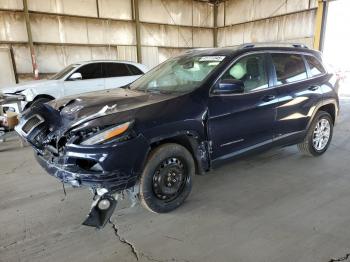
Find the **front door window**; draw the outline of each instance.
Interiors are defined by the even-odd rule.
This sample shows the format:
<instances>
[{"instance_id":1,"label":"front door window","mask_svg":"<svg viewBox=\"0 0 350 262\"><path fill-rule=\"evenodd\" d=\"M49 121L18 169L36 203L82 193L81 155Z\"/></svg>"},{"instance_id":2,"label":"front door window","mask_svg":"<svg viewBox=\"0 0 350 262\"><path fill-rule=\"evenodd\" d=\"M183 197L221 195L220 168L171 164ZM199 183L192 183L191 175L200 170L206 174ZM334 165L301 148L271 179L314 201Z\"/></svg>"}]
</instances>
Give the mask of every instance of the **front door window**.
<instances>
[{"instance_id":1,"label":"front door window","mask_svg":"<svg viewBox=\"0 0 350 262\"><path fill-rule=\"evenodd\" d=\"M246 93L263 89L268 87L268 80L264 64L264 55L260 54L254 54L256 55L251 55L244 57L237 62L224 74L222 78L223 80L230 79L239 80L244 83L244 92Z\"/></svg>"}]
</instances>

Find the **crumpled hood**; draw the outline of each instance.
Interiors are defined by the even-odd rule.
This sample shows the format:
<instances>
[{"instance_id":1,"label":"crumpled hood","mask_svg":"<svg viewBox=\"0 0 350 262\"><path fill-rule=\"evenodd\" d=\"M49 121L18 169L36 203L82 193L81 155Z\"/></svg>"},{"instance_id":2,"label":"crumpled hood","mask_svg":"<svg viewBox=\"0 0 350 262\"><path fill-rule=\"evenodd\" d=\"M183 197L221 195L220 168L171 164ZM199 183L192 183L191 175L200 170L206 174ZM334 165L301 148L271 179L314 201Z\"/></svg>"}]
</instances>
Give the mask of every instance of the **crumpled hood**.
<instances>
[{"instance_id":1,"label":"crumpled hood","mask_svg":"<svg viewBox=\"0 0 350 262\"><path fill-rule=\"evenodd\" d=\"M68 97L52 101L47 103L56 110L60 111L61 117L68 119L72 122L72 126L76 126L76 125L91 119L101 116L130 110L162 101L174 97L169 95L165 95L153 94L130 90L122 88L112 89L103 91L88 93L75 97Z\"/></svg>"},{"instance_id":2,"label":"crumpled hood","mask_svg":"<svg viewBox=\"0 0 350 262\"><path fill-rule=\"evenodd\" d=\"M36 80L34 81L26 82L10 86L6 87L1 89L1 92L11 94L31 88L37 89L38 88L42 87L46 87L49 85L55 84L58 80Z\"/></svg>"}]
</instances>

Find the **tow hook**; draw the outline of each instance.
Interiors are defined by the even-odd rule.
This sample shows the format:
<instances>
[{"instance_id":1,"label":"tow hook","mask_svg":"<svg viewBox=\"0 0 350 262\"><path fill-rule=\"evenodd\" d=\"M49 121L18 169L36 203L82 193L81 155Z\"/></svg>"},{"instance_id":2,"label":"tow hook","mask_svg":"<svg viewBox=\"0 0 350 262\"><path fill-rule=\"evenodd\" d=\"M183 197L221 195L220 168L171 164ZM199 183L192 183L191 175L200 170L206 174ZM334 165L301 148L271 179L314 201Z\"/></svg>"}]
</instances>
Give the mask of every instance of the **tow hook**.
<instances>
[{"instance_id":1,"label":"tow hook","mask_svg":"<svg viewBox=\"0 0 350 262\"><path fill-rule=\"evenodd\" d=\"M86 219L85 220L82 224L88 226L94 227L98 229L102 229L106 225L113 213L117 205L117 200L118 194L114 196L107 191L109 190L102 188L104 189L97 189L96 191L95 198L92 204L91 209Z\"/></svg>"}]
</instances>

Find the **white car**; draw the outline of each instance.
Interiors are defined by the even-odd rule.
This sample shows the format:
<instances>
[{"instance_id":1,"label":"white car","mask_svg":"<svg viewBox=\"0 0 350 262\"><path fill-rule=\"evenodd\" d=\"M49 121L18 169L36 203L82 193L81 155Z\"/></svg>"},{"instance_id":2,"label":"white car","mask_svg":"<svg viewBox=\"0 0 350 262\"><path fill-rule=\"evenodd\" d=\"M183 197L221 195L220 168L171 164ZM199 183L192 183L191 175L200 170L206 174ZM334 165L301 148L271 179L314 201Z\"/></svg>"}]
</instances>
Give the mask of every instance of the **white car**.
<instances>
[{"instance_id":1,"label":"white car","mask_svg":"<svg viewBox=\"0 0 350 262\"><path fill-rule=\"evenodd\" d=\"M67 96L71 96L78 95L83 93L115 88L124 86L134 81L146 72L148 71L147 66L137 63L122 61L110 61L102 60L100 61L92 61L76 63L68 66L64 69L49 79L27 82L4 88L0 91L5 94L9 94L24 95L24 100L20 106L13 104L3 104L4 110L9 109L18 112L34 104L43 103L47 102L51 100L61 98Z\"/></svg>"}]
</instances>

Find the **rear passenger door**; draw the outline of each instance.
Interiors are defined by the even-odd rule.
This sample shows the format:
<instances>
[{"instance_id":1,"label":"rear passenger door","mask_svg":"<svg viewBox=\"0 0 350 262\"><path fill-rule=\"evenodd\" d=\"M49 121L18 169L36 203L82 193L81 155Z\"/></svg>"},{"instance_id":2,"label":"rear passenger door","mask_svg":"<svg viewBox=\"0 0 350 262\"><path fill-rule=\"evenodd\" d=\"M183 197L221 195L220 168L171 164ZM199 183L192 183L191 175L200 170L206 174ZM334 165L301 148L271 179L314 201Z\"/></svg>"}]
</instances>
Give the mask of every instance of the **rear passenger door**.
<instances>
[{"instance_id":1,"label":"rear passenger door","mask_svg":"<svg viewBox=\"0 0 350 262\"><path fill-rule=\"evenodd\" d=\"M103 63L103 71L106 78L105 81L105 85L106 89L109 89L121 87L126 85L134 81L138 78L143 74L141 70L134 66L129 64L121 63Z\"/></svg>"},{"instance_id":2,"label":"rear passenger door","mask_svg":"<svg viewBox=\"0 0 350 262\"><path fill-rule=\"evenodd\" d=\"M275 128L275 140L285 138L293 135L296 136L300 135L305 130L315 108L315 104L322 100L322 96L320 88L309 76L308 66L304 57L302 54L294 53L271 53L270 58L273 66L274 84L278 93L279 103L277 110L277 115Z\"/></svg>"}]
</instances>

